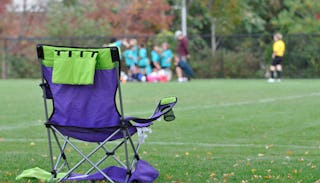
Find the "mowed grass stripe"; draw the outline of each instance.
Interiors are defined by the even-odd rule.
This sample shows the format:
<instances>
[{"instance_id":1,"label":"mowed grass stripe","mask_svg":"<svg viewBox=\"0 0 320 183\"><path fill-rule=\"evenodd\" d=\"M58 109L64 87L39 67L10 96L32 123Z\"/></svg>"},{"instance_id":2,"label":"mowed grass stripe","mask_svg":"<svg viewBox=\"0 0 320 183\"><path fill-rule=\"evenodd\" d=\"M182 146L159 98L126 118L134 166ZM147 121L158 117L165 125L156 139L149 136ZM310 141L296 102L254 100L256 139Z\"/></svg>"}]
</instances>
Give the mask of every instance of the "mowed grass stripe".
<instances>
[{"instance_id":1,"label":"mowed grass stripe","mask_svg":"<svg viewBox=\"0 0 320 183\"><path fill-rule=\"evenodd\" d=\"M288 100L294 100L302 98L311 97L315 97L320 96L320 92L316 93L312 93L300 95L296 95L284 97L266 98L261 99L253 101L246 101L231 103L221 103L209 105L203 105L188 107L179 107L174 111L185 111L197 109L206 109L224 107L241 106L245 105L267 103L283 101ZM3 130L9 130L21 128L27 128L40 125L42 121L37 121L39 122L21 122L9 126L5 125L0 125L0 131ZM151 112L149 111L142 111L138 112L134 112L133 114L139 115L140 114L148 114Z\"/></svg>"},{"instance_id":2,"label":"mowed grass stripe","mask_svg":"<svg viewBox=\"0 0 320 183\"><path fill-rule=\"evenodd\" d=\"M176 107L175 111L184 111L193 110L198 109L196 110L207 109L223 107L227 107L240 106L254 104L259 104L268 103L277 102L289 100L294 100L309 97L316 97L320 96L320 92L315 92L313 93L306 93L298 95L287 96L283 97L265 98L257 99L259 100L245 101L236 102L232 103L233 102L227 103L229 102L223 103L219 103L207 105L203 105L187 106L182 106ZM137 115L150 114L150 111L141 111L137 112L132 112L132 114Z\"/></svg>"}]
</instances>

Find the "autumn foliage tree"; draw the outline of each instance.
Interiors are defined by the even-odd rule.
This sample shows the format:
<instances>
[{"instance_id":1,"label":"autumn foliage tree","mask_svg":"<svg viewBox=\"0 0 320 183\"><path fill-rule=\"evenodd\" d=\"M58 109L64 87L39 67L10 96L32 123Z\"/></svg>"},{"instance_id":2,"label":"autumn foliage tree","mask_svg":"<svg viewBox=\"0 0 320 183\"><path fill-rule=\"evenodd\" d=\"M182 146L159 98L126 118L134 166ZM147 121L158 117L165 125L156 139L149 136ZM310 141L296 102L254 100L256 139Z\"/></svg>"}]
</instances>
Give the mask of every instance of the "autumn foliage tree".
<instances>
[{"instance_id":1,"label":"autumn foliage tree","mask_svg":"<svg viewBox=\"0 0 320 183\"><path fill-rule=\"evenodd\" d=\"M3 78L7 77L7 68L15 70L15 77L30 76L29 72L33 70L28 67L18 72L21 68L21 63L26 63L34 59L34 43L21 38L26 36L33 37L50 37L55 38L42 41L40 43L65 44L69 45L74 44L86 46L92 45L96 46L106 42L108 40L95 40L99 37L121 36L126 35L132 35L136 37L140 35L150 35L155 34L164 29L169 29L172 22L173 17L167 14L171 7L165 0L131 0L133 1L125 0L112 1L98 0L94 1L74 0L50 1L39 9L33 9L29 1L22 1L22 8L16 8L12 0L1 0L0 9L1 20L0 25L0 34L15 41L0 42L5 44L4 48L6 53L2 60ZM96 37L92 41L88 41L83 37ZM67 39L60 37L70 37Z\"/></svg>"},{"instance_id":2,"label":"autumn foliage tree","mask_svg":"<svg viewBox=\"0 0 320 183\"><path fill-rule=\"evenodd\" d=\"M0 27L1 47L1 63L1 77L6 78L11 76L20 77L23 75L27 75L34 70L26 67L20 70L20 74L15 74L19 72L16 68L23 68L20 66L26 63L20 60L26 61L27 57L31 57L33 56L29 42L25 40L21 39L21 37L28 36L33 36L35 31L33 26L39 23L37 22L41 17L38 12L32 11L32 9L27 10L26 1L24 1L24 6L18 10L18 8L12 4L12 0L1 0L0 7ZM14 74L8 70L15 70ZM13 39L10 41L8 40Z\"/></svg>"},{"instance_id":3,"label":"autumn foliage tree","mask_svg":"<svg viewBox=\"0 0 320 183\"><path fill-rule=\"evenodd\" d=\"M96 19L102 19L110 21L111 29L113 35L132 34L136 35L147 34L153 34L158 32L164 29L169 29L173 19L172 15L167 15L171 7L166 1L162 0L134 0L130 1L126 0L113 1L106 3L102 0L96 0L98 1L91 2L97 11L90 15Z\"/></svg>"},{"instance_id":4,"label":"autumn foliage tree","mask_svg":"<svg viewBox=\"0 0 320 183\"><path fill-rule=\"evenodd\" d=\"M47 17L46 15L47 23L46 30L49 35L59 36L60 35L72 35L83 36L87 35L104 36L114 35L113 36L128 34L134 35L153 34L163 29L169 29L172 21L173 17L167 14L170 9L170 5L163 0L136 0L130 1L126 0L112 1L97 0L95 1L79 1L73 4L67 6L62 3L56 2L47 7ZM58 24L61 26L53 26Z\"/></svg>"},{"instance_id":5,"label":"autumn foliage tree","mask_svg":"<svg viewBox=\"0 0 320 183\"><path fill-rule=\"evenodd\" d=\"M0 17L3 17L1 18L2 20L0 22L0 36L2 35L4 27L5 27L4 21L4 17L7 11L7 7L6 9L7 4L8 4L12 1L8 0L2 0L0 4Z\"/></svg>"}]
</instances>

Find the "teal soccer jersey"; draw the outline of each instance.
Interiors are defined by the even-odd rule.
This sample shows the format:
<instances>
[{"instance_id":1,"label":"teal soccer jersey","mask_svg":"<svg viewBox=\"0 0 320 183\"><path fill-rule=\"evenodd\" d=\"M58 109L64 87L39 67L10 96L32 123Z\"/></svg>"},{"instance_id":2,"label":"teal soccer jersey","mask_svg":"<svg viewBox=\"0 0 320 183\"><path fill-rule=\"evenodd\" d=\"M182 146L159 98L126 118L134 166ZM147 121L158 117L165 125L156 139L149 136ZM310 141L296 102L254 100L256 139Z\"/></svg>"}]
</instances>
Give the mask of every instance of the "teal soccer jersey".
<instances>
[{"instance_id":1,"label":"teal soccer jersey","mask_svg":"<svg viewBox=\"0 0 320 183\"><path fill-rule=\"evenodd\" d=\"M164 50L161 55L161 67L163 68L167 68L171 67L171 64L173 56L174 56L172 51L169 49L165 50Z\"/></svg>"},{"instance_id":2,"label":"teal soccer jersey","mask_svg":"<svg viewBox=\"0 0 320 183\"><path fill-rule=\"evenodd\" d=\"M159 54L154 50L152 50L151 53L151 61L154 62L160 63L161 58Z\"/></svg>"}]
</instances>

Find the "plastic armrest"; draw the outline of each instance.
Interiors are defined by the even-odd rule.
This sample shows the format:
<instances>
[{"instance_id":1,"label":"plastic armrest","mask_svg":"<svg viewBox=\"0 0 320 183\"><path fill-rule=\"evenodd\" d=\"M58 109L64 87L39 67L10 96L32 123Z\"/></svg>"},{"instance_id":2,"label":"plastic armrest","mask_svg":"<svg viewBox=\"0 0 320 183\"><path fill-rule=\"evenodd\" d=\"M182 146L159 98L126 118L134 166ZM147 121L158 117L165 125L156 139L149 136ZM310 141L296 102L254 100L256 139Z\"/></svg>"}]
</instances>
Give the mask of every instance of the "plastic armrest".
<instances>
[{"instance_id":1,"label":"plastic armrest","mask_svg":"<svg viewBox=\"0 0 320 183\"><path fill-rule=\"evenodd\" d=\"M131 121L138 123L136 126L148 126L154 121L163 116L165 121L173 121L175 118L174 111L173 113L173 108L177 102L177 97L168 97L161 99L154 112L152 116L148 118L130 117L126 117L126 120ZM139 125L140 124L142 125Z\"/></svg>"}]
</instances>

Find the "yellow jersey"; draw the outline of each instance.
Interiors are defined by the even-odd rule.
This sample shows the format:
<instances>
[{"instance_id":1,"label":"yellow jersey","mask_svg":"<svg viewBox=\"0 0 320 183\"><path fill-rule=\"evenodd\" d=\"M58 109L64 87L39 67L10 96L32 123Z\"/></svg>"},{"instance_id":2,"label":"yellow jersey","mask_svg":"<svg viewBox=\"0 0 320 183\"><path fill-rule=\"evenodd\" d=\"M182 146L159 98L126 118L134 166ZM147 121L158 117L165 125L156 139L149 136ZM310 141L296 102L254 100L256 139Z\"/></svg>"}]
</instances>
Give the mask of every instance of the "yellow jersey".
<instances>
[{"instance_id":1,"label":"yellow jersey","mask_svg":"<svg viewBox=\"0 0 320 183\"><path fill-rule=\"evenodd\" d=\"M276 56L280 56L281 58L284 54L285 50L285 43L281 40L277 40L279 41L275 41L273 45L273 52L274 52Z\"/></svg>"}]
</instances>

